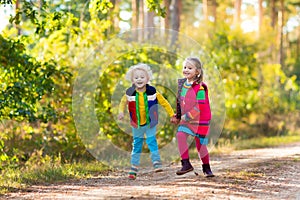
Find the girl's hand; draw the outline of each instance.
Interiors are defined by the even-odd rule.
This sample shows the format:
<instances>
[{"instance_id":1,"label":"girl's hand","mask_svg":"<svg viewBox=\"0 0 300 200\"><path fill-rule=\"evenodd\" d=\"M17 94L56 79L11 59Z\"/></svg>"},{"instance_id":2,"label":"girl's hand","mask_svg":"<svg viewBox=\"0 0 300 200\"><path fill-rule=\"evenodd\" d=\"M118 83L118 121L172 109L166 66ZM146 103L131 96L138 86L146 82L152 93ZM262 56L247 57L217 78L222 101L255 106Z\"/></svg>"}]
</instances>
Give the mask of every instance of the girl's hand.
<instances>
[{"instance_id":1,"label":"girl's hand","mask_svg":"<svg viewBox=\"0 0 300 200\"><path fill-rule=\"evenodd\" d=\"M119 113L118 118L120 120L124 119L124 113Z\"/></svg>"}]
</instances>

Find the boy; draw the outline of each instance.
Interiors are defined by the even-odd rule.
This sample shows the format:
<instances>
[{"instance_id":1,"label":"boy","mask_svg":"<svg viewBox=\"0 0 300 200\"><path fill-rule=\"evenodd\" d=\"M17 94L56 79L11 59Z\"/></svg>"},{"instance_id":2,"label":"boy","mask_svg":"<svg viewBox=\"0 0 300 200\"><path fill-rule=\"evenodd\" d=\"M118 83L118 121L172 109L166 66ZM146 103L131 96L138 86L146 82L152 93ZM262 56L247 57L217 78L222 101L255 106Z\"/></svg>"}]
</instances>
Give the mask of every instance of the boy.
<instances>
[{"instance_id":1,"label":"boy","mask_svg":"<svg viewBox=\"0 0 300 200\"><path fill-rule=\"evenodd\" d=\"M130 123L132 127L133 139L133 146L131 156L131 168L129 172L129 179L135 179L137 175L138 169L139 164L140 166L140 157L144 140L144 134L146 134L146 142L151 154L151 159L156 173L162 171L162 165L158 148L156 137L156 126L158 123L158 103L165 108L170 117L174 116L174 112L172 108L168 102L160 93L156 91L155 87L149 85L148 83L152 78L152 72L149 66L145 64L141 63L130 67L128 72L126 74L126 79L132 82L132 86L126 90L126 94L122 97L119 109L119 114L118 119L121 120L124 118L124 111L127 103L130 116Z\"/></svg>"}]
</instances>

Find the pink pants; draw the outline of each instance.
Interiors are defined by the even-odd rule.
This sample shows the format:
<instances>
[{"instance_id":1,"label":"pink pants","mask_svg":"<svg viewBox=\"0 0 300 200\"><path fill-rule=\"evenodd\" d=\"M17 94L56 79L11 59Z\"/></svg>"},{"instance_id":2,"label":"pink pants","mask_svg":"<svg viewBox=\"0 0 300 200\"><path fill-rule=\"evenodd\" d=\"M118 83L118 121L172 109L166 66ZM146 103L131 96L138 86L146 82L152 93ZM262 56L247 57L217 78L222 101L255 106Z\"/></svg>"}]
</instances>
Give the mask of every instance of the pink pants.
<instances>
[{"instance_id":1,"label":"pink pants","mask_svg":"<svg viewBox=\"0 0 300 200\"><path fill-rule=\"evenodd\" d=\"M179 153L180 153L181 159L188 159L189 157L189 147L187 141L188 134L183 132L177 132L177 137ZM201 159L203 164L209 164L209 154L206 145L202 145L199 138L195 137L196 148L197 148L199 158Z\"/></svg>"}]
</instances>

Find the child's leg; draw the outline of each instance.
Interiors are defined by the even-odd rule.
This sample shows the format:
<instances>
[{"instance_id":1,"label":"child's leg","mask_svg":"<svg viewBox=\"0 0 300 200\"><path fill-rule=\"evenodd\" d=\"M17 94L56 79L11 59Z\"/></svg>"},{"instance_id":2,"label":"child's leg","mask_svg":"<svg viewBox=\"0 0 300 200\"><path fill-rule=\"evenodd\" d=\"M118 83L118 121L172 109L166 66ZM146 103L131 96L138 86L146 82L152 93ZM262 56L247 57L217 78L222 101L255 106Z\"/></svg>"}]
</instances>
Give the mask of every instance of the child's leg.
<instances>
[{"instance_id":1,"label":"child's leg","mask_svg":"<svg viewBox=\"0 0 300 200\"><path fill-rule=\"evenodd\" d=\"M158 147L156 136L156 126L154 126L154 127L146 129L146 142L150 151L151 155L151 159L153 164L158 162L161 163L161 160Z\"/></svg>"},{"instance_id":2,"label":"child's leg","mask_svg":"<svg viewBox=\"0 0 300 200\"><path fill-rule=\"evenodd\" d=\"M178 175L182 175L189 172L194 170L194 169L189 160L189 156L188 147L187 139L188 135L186 133L182 132L178 131L180 132L177 132L177 139L179 152L182 159L181 160L182 168L175 173Z\"/></svg>"},{"instance_id":3,"label":"child's leg","mask_svg":"<svg viewBox=\"0 0 300 200\"><path fill-rule=\"evenodd\" d=\"M132 146L133 144L131 155L131 165L137 166L136 167L140 165L140 156L142 152L142 148L144 139L144 133L142 129L140 129L132 128L133 136L133 141Z\"/></svg>"},{"instance_id":4,"label":"child's leg","mask_svg":"<svg viewBox=\"0 0 300 200\"><path fill-rule=\"evenodd\" d=\"M197 149L199 158L200 158L203 164L209 164L209 155L208 150L206 145L201 144L200 139L196 137L195 138L196 147Z\"/></svg>"},{"instance_id":5,"label":"child's leg","mask_svg":"<svg viewBox=\"0 0 300 200\"><path fill-rule=\"evenodd\" d=\"M138 169L139 164L140 166L140 155L141 155L144 138L144 134L143 130L134 128L132 128L133 138L131 157L131 166L130 170L128 174L129 179L135 179L137 175Z\"/></svg>"},{"instance_id":6,"label":"child's leg","mask_svg":"<svg viewBox=\"0 0 300 200\"><path fill-rule=\"evenodd\" d=\"M201 160L203 164L202 167L203 172L206 177L213 177L214 175L212 171L211 170L209 162L209 155L207 147L205 143L203 145L199 138L195 137L196 146L198 153L198 155Z\"/></svg>"},{"instance_id":7,"label":"child's leg","mask_svg":"<svg viewBox=\"0 0 300 200\"><path fill-rule=\"evenodd\" d=\"M186 133L182 132L177 132L177 139L179 152L182 159L189 159L189 155L188 148L187 139L188 135Z\"/></svg>"}]
</instances>

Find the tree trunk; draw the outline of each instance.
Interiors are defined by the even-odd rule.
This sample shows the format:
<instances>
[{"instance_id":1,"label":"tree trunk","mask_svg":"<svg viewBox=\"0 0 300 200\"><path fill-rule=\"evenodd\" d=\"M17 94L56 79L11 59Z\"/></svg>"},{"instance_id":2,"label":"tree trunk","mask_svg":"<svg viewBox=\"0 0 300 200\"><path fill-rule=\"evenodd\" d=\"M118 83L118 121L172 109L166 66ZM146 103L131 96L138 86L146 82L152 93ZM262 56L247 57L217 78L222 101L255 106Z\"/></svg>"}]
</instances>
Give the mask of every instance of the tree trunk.
<instances>
[{"instance_id":1,"label":"tree trunk","mask_svg":"<svg viewBox=\"0 0 300 200\"><path fill-rule=\"evenodd\" d=\"M138 24L138 3L137 1L139 0L132 0L132 28L135 29L137 28Z\"/></svg>"},{"instance_id":2,"label":"tree trunk","mask_svg":"<svg viewBox=\"0 0 300 200\"><path fill-rule=\"evenodd\" d=\"M262 28L263 16L263 7L262 3L263 5L263 0L258 0L259 7L258 16L259 14L258 18L259 16L258 25L258 36L260 36L262 31L261 28Z\"/></svg>"},{"instance_id":3,"label":"tree trunk","mask_svg":"<svg viewBox=\"0 0 300 200\"><path fill-rule=\"evenodd\" d=\"M284 39L285 49L285 54L284 52L285 57L284 55L285 58L289 58L293 56L292 53L293 49L293 45L291 45L291 43L289 41L289 32L286 32Z\"/></svg>"},{"instance_id":4,"label":"tree trunk","mask_svg":"<svg viewBox=\"0 0 300 200\"><path fill-rule=\"evenodd\" d=\"M217 4L216 0L212 0L212 13L214 20L214 24L216 24L217 20L217 8L218 4Z\"/></svg>"},{"instance_id":5,"label":"tree trunk","mask_svg":"<svg viewBox=\"0 0 300 200\"><path fill-rule=\"evenodd\" d=\"M138 25L138 0L132 0L132 23L133 35L133 39L138 39L138 31L136 30Z\"/></svg>"},{"instance_id":6,"label":"tree trunk","mask_svg":"<svg viewBox=\"0 0 300 200\"><path fill-rule=\"evenodd\" d=\"M235 4L234 5L235 9L234 20L234 26L236 27L240 27L240 20L241 10L242 0L235 0Z\"/></svg>"},{"instance_id":7,"label":"tree trunk","mask_svg":"<svg viewBox=\"0 0 300 200\"><path fill-rule=\"evenodd\" d=\"M277 16L276 5L276 0L271 0L270 4L271 8L271 26L274 30L276 25L277 20Z\"/></svg>"},{"instance_id":8,"label":"tree trunk","mask_svg":"<svg viewBox=\"0 0 300 200\"><path fill-rule=\"evenodd\" d=\"M20 8L20 4L19 0L16 0L15 6L16 10L16 12L18 12ZM21 29L19 25L17 24L16 23L15 27L17 30L17 35L20 36L21 34Z\"/></svg>"},{"instance_id":9,"label":"tree trunk","mask_svg":"<svg viewBox=\"0 0 300 200\"><path fill-rule=\"evenodd\" d=\"M171 17L171 28L174 30L179 31L180 23L180 18L181 4L181 0L172 0L170 7Z\"/></svg>"},{"instance_id":10,"label":"tree trunk","mask_svg":"<svg viewBox=\"0 0 300 200\"><path fill-rule=\"evenodd\" d=\"M146 27L154 27L154 19L155 13L151 11L150 13L148 10L146 17ZM154 34L154 30L152 29L148 29L148 31L146 33L146 38L148 39L152 38Z\"/></svg>"},{"instance_id":11,"label":"tree trunk","mask_svg":"<svg viewBox=\"0 0 300 200\"><path fill-rule=\"evenodd\" d=\"M119 30L119 17L117 15L113 14L112 16L111 14L111 22L112 24L111 31L114 32L117 30ZM119 6L120 0L110 0L110 1L113 5L112 9L110 10L114 13L119 13Z\"/></svg>"},{"instance_id":12,"label":"tree trunk","mask_svg":"<svg viewBox=\"0 0 300 200\"><path fill-rule=\"evenodd\" d=\"M208 20L208 0L203 0L202 3L203 11L204 21L207 22Z\"/></svg>"},{"instance_id":13,"label":"tree trunk","mask_svg":"<svg viewBox=\"0 0 300 200\"><path fill-rule=\"evenodd\" d=\"M170 21L169 23L170 11L170 1L168 0L164 0L164 4L166 9L166 15L164 19L164 27L165 29L169 29L170 25L169 26Z\"/></svg>"},{"instance_id":14,"label":"tree trunk","mask_svg":"<svg viewBox=\"0 0 300 200\"><path fill-rule=\"evenodd\" d=\"M140 0L138 6L138 28L143 28L145 27L144 20L145 16L144 18L145 14L144 16L144 0Z\"/></svg>"},{"instance_id":15,"label":"tree trunk","mask_svg":"<svg viewBox=\"0 0 300 200\"><path fill-rule=\"evenodd\" d=\"M283 34L284 18L284 9L285 11L284 4L284 0L280 0L280 12L278 14L278 20L279 26L278 24L279 32L279 53L278 60L282 67L284 67L284 53Z\"/></svg>"},{"instance_id":16,"label":"tree trunk","mask_svg":"<svg viewBox=\"0 0 300 200\"><path fill-rule=\"evenodd\" d=\"M296 46L297 44L296 49L296 58L299 59L300 55L300 26L298 26L298 38L296 42Z\"/></svg>"},{"instance_id":17,"label":"tree trunk","mask_svg":"<svg viewBox=\"0 0 300 200\"><path fill-rule=\"evenodd\" d=\"M144 0L137 0L137 28L140 29L142 28L142 30L145 26L144 19L145 21L144 6ZM143 35L144 31L137 30L139 31L137 31L138 35L138 41L139 41L143 40L145 36Z\"/></svg>"},{"instance_id":18,"label":"tree trunk","mask_svg":"<svg viewBox=\"0 0 300 200\"><path fill-rule=\"evenodd\" d=\"M277 17L276 0L271 0L270 3L271 11L270 16L271 14L271 27L272 27L274 32L278 31L276 30L276 26L278 18ZM274 63L276 63L277 59L276 58L277 56L275 52L274 54L274 50L277 45L275 44L277 43L272 43L269 49L270 58L269 62Z\"/></svg>"},{"instance_id":19,"label":"tree trunk","mask_svg":"<svg viewBox=\"0 0 300 200\"><path fill-rule=\"evenodd\" d=\"M171 26L172 30L175 30L172 32L171 45L172 46L174 46L176 43L178 38L178 34L180 26L180 21L181 5L181 0L172 0L170 7L171 17Z\"/></svg>"},{"instance_id":20,"label":"tree trunk","mask_svg":"<svg viewBox=\"0 0 300 200\"><path fill-rule=\"evenodd\" d=\"M263 67L262 64L259 64L258 67L259 70L258 71L259 78L258 80L259 90L261 94L261 102L263 106L265 104L265 100L264 83L264 76L262 72L263 71L262 68ZM258 15L259 19L258 20L258 37L261 36L261 31L263 16L263 9L262 4L263 0L259 0L258 2L259 6ZM263 56L263 52L258 52L258 59L261 59ZM272 47L268 48L271 49L271 48Z\"/></svg>"},{"instance_id":21,"label":"tree trunk","mask_svg":"<svg viewBox=\"0 0 300 200\"><path fill-rule=\"evenodd\" d=\"M148 10L146 17L146 27L154 27L154 19L155 13L151 11L150 13Z\"/></svg>"}]
</instances>

